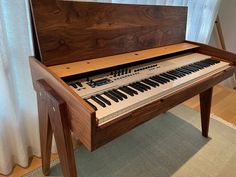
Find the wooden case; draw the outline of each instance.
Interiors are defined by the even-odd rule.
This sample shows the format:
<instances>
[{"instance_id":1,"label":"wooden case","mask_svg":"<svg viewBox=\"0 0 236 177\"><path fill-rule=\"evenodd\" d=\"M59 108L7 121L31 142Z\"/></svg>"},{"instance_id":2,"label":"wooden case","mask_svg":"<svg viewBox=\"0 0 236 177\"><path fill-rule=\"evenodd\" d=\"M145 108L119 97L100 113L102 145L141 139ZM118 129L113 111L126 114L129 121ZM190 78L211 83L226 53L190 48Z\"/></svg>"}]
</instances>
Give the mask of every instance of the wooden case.
<instances>
[{"instance_id":1,"label":"wooden case","mask_svg":"<svg viewBox=\"0 0 236 177\"><path fill-rule=\"evenodd\" d=\"M236 62L236 58L235 54L214 48L207 45L186 41L185 38L187 15L187 7L179 7L148 5L133 5L80 2L70 1L44 0L31 0L32 23L34 27L33 31L36 57L30 57L30 64L34 87L37 92L39 103L39 112L45 120L42 124L50 133L50 124L54 123L63 129L67 129L75 134L89 151L92 151L104 144L125 133L161 113L198 94L211 98L212 87L233 74ZM115 120L98 127L96 120L96 114L92 108L62 80L64 77L103 69L143 60L147 60L153 57L162 57L191 51L202 53L232 63L228 68L210 77L203 79L198 82L177 91L141 108L139 108ZM202 111L203 135L207 137L208 133L210 102L206 104L202 103ZM53 115L51 109L55 111L62 107L65 112L56 115L62 115L62 121L55 119L48 121L48 115ZM74 176L69 171L63 168L63 173L67 176ZM65 146L66 152L70 151L71 145ZM50 140L50 136L41 133L41 137L44 136ZM44 99L40 99L43 93L48 94ZM48 165L45 165L45 174L47 174ZM48 108L42 105L47 102ZM63 136L70 137L67 132ZM69 126L63 126L66 121ZM55 128L54 131L64 131ZM61 106L63 101L66 106ZM41 143L45 141L42 137ZM46 155L49 152L45 150Z\"/></svg>"}]
</instances>

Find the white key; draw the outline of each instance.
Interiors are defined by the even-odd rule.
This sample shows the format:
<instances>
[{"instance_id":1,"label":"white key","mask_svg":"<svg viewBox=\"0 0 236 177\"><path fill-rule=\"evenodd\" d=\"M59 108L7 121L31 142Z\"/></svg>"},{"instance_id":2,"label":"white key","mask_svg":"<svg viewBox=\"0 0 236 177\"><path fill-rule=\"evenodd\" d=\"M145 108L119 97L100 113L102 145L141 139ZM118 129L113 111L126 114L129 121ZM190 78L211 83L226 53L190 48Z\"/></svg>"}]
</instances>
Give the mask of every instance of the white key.
<instances>
[{"instance_id":1,"label":"white key","mask_svg":"<svg viewBox=\"0 0 236 177\"><path fill-rule=\"evenodd\" d=\"M205 76L211 72L209 71L215 71L219 68L221 68L226 65L224 64L226 63L218 63L218 64L210 66L201 70L197 71L193 73L169 82L165 84L159 84L161 85L155 88L151 87L151 90L146 91L142 92L138 91L138 95L132 96L129 95L120 90L118 90L126 95L127 95L128 99L124 99L124 100L117 103L113 101L108 98L112 103L112 106L104 108L105 109L99 109L96 113L97 117L99 121L99 124L103 124L107 122L108 121L115 119L115 118L147 104L154 101L163 96L172 92L175 92L176 90L188 85L190 80L192 84L193 82L194 84L194 79L199 78Z\"/></svg>"}]
</instances>

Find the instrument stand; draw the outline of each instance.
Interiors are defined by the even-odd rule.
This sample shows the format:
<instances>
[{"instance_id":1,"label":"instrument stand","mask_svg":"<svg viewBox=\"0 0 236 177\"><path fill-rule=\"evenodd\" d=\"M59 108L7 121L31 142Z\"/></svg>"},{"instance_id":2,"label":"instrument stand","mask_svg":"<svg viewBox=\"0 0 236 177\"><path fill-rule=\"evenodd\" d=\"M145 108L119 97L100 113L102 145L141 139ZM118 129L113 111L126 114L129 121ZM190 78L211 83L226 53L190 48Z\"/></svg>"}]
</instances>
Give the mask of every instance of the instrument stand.
<instances>
[{"instance_id":1,"label":"instrument stand","mask_svg":"<svg viewBox=\"0 0 236 177\"><path fill-rule=\"evenodd\" d=\"M62 170L64 177L77 177L75 160L71 135L69 124L67 117L67 109L66 104L60 96L49 86L45 80L38 80L36 84L36 88L38 104L39 127L40 131L41 157L42 155L42 169L44 175L48 175L50 171L50 164L52 141L52 135L54 134L55 139Z\"/></svg>"}]
</instances>

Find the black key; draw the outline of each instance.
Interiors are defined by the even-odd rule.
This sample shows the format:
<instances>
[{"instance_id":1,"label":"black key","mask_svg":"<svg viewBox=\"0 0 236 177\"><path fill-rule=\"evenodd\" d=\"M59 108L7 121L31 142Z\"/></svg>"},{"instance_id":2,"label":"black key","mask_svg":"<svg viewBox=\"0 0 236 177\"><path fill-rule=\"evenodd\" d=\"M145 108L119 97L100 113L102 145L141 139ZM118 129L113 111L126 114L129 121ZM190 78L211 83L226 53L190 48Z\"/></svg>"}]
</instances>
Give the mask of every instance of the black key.
<instances>
[{"instance_id":1,"label":"black key","mask_svg":"<svg viewBox=\"0 0 236 177\"><path fill-rule=\"evenodd\" d=\"M149 82L151 84L155 84L153 85L158 86L160 85L156 82L153 82L153 81L149 79L145 79L145 81Z\"/></svg>"},{"instance_id":2,"label":"black key","mask_svg":"<svg viewBox=\"0 0 236 177\"><path fill-rule=\"evenodd\" d=\"M97 107L95 106L87 100L84 100L96 111L97 111Z\"/></svg>"},{"instance_id":3,"label":"black key","mask_svg":"<svg viewBox=\"0 0 236 177\"><path fill-rule=\"evenodd\" d=\"M141 86L136 83L131 84L133 85L138 89L142 90L143 92L146 91L143 87L139 87Z\"/></svg>"},{"instance_id":4,"label":"black key","mask_svg":"<svg viewBox=\"0 0 236 177\"><path fill-rule=\"evenodd\" d=\"M127 86L124 86L124 89L125 87L128 91L129 90L133 93L137 95L138 95L138 92L135 90Z\"/></svg>"},{"instance_id":5,"label":"black key","mask_svg":"<svg viewBox=\"0 0 236 177\"><path fill-rule=\"evenodd\" d=\"M148 79L149 81L155 83L157 85L155 86L160 86L160 84L150 79Z\"/></svg>"},{"instance_id":6,"label":"black key","mask_svg":"<svg viewBox=\"0 0 236 177\"><path fill-rule=\"evenodd\" d=\"M179 74L182 78L183 77L187 75L183 72L177 71L178 70L173 70L173 73Z\"/></svg>"},{"instance_id":7,"label":"black key","mask_svg":"<svg viewBox=\"0 0 236 177\"><path fill-rule=\"evenodd\" d=\"M165 73L163 73L159 75L169 79L174 80L176 79L176 77L169 75Z\"/></svg>"},{"instance_id":8,"label":"black key","mask_svg":"<svg viewBox=\"0 0 236 177\"><path fill-rule=\"evenodd\" d=\"M76 82L76 83L79 87L83 87L82 86L81 82Z\"/></svg>"},{"instance_id":9,"label":"black key","mask_svg":"<svg viewBox=\"0 0 236 177\"><path fill-rule=\"evenodd\" d=\"M159 75L160 76L156 76L160 79L161 79L167 83L170 82L170 79L163 77Z\"/></svg>"},{"instance_id":10,"label":"black key","mask_svg":"<svg viewBox=\"0 0 236 177\"><path fill-rule=\"evenodd\" d=\"M186 67L195 71L195 72L199 70L198 68L195 68L189 65L187 66Z\"/></svg>"},{"instance_id":11,"label":"black key","mask_svg":"<svg viewBox=\"0 0 236 177\"><path fill-rule=\"evenodd\" d=\"M124 87L120 87L119 90L120 90L131 96L134 96L134 93Z\"/></svg>"},{"instance_id":12,"label":"black key","mask_svg":"<svg viewBox=\"0 0 236 177\"><path fill-rule=\"evenodd\" d=\"M185 69L186 70L191 71L191 73L195 72L197 71L190 68L188 68L185 66L183 67L181 67L181 69Z\"/></svg>"},{"instance_id":13,"label":"black key","mask_svg":"<svg viewBox=\"0 0 236 177\"><path fill-rule=\"evenodd\" d=\"M202 68L196 65L192 64L188 66L195 68L199 70L203 69Z\"/></svg>"},{"instance_id":14,"label":"black key","mask_svg":"<svg viewBox=\"0 0 236 177\"><path fill-rule=\"evenodd\" d=\"M145 91L134 83L132 84L129 85L129 86L141 92L143 92Z\"/></svg>"},{"instance_id":15,"label":"black key","mask_svg":"<svg viewBox=\"0 0 236 177\"><path fill-rule=\"evenodd\" d=\"M136 82L139 84L146 88L146 89L150 90L151 88L151 87L141 82Z\"/></svg>"},{"instance_id":16,"label":"black key","mask_svg":"<svg viewBox=\"0 0 236 177\"><path fill-rule=\"evenodd\" d=\"M206 61L208 60L201 60L203 61L199 61L199 63L207 65L211 65Z\"/></svg>"},{"instance_id":17,"label":"black key","mask_svg":"<svg viewBox=\"0 0 236 177\"><path fill-rule=\"evenodd\" d=\"M105 107L107 106L101 101L94 96L93 96L90 98L104 108Z\"/></svg>"},{"instance_id":18,"label":"black key","mask_svg":"<svg viewBox=\"0 0 236 177\"><path fill-rule=\"evenodd\" d=\"M195 66L197 66L201 67L201 69L207 68L209 66L204 64L203 64L196 62L198 63L194 63Z\"/></svg>"},{"instance_id":19,"label":"black key","mask_svg":"<svg viewBox=\"0 0 236 177\"><path fill-rule=\"evenodd\" d=\"M73 84L69 84L76 89L78 88L76 84L72 83Z\"/></svg>"},{"instance_id":20,"label":"black key","mask_svg":"<svg viewBox=\"0 0 236 177\"><path fill-rule=\"evenodd\" d=\"M108 91L108 93L112 95L117 98L117 99L122 101L123 99L123 97L122 97L116 93L112 91Z\"/></svg>"},{"instance_id":21,"label":"black key","mask_svg":"<svg viewBox=\"0 0 236 177\"><path fill-rule=\"evenodd\" d=\"M217 63L219 63L211 59L206 59L208 60L204 60L201 62L207 63L213 65Z\"/></svg>"},{"instance_id":22,"label":"black key","mask_svg":"<svg viewBox=\"0 0 236 177\"><path fill-rule=\"evenodd\" d=\"M127 96L119 91L114 89L113 92L114 92L122 97L126 99L129 98Z\"/></svg>"},{"instance_id":23,"label":"black key","mask_svg":"<svg viewBox=\"0 0 236 177\"><path fill-rule=\"evenodd\" d=\"M181 78L182 76L182 75L176 72L172 71L171 71L166 72L170 75L174 75L173 76Z\"/></svg>"},{"instance_id":24,"label":"black key","mask_svg":"<svg viewBox=\"0 0 236 177\"><path fill-rule=\"evenodd\" d=\"M156 82L160 84L165 84L165 82L156 78L152 77L149 78L149 79Z\"/></svg>"},{"instance_id":25,"label":"black key","mask_svg":"<svg viewBox=\"0 0 236 177\"><path fill-rule=\"evenodd\" d=\"M117 98L110 94L106 92L103 94L112 100L116 102L120 102L119 101Z\"/></svg>"},{"instance_id":26,"label":"black key","mask_svg":"<svg viewBox=\"0 0 236 177\"><path fill-rule=\"evenodd\" d=\"M189 66L200 69L203 68L199 66L194 63L190 64Z\"/></svg>"},{"instance_id":27,"label":"black key","mask_svg":"<svg viewBox=\"0 0 236 177\"><path fill-rule=\"evenodd\" d=\"M154 77L149 78L161 84L164 84L168 82L169 81L165 81L167 80L160 78L162 77L156 76L152 76Z\"/></svg>"},{"instance_id":28,"label":"black key","mask_svg":"<svg viewBox=\"0 0 236 177\"><path fill-rule=\"evenodd\" d=\"M192 73L192 71L186 70L182 68L179 68L175 70L178 70L176 71L182 72L188 75Z\"/></svg>"},{"instance_id":29,"label":"black key","mask_svg":"<svg viewBox=\"0 0 236 177\"><path fill-rule=\"evenodd\" d=\"M108 105L111 105L111 102L106 99L102 96L100 95L96 95L96 97L100 99L100 100L104 102Z\"/></svg>"},{"instance_id":30,"label":"black key","mask_svg":"<svg viewBox=\"0 0 236 177\"><path fill-rule=\"evenodd\" d=\"M141 82L136 82L135 84L137 85L145 91L149 90L148 89L145 85L140 83Z\"/></svg>"},{"instance_id":31,"label":"black key","mask_svg":"<svg viewBox=\"0 0 236 177\"><path fill-rule=\"evenodd\" d=\"M142 80L142 82L155 88L157 86L151 82L150 82L147 80Z\"/></svg>"},{"instance_id":32,"label":"black key","mask_svg":"<svg viewBox=\"0 0 236 177\"><path fill-rule=\"evenodd\" d=\"M202 68L200 69L203 69L209 67L209 65L199 63L199 62L193 64Z\"/></svg>"}]
</instances>

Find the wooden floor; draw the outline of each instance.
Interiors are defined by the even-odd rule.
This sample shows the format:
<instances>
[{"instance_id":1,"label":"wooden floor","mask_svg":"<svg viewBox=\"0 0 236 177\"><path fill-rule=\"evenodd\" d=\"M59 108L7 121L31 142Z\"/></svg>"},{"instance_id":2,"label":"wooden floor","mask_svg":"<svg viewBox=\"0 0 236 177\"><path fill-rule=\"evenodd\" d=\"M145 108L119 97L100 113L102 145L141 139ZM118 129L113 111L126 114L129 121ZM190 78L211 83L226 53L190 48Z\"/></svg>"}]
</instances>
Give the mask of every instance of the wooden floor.
<instances>
[{"instance_id":1,"label":"wooden floor","mask_svg":"<svg viewBox=\"0 0 236 177\"><path fill-rule=\"evenodd\" d=\"M222 86L216 86L214 89L213 93L212 112L213 113L227 121L236 125L236 90L229 89ZM13 172L9 177L18 177L23 175L41 166L41 160L38 158L33 158L33 159L29 167L30 168L22 168L18 166L16 166ZM192 98L185 102L183 103L186 105L194 109L199 110L199 97L197 96ZM55 154L52 158L52 159L56 159L57 157ZM0 177L4 177L1 174Z\"/></svg>"},{"instance_id":2,"label":"wooden floor","mask_svg":"<svg viewBox=\"0 0 236 177\"><path fill-rule=\"evenodd\" d=\"M230 89L223 86L219 86L219 85L215 87L213 91L213 96L212 103L211 112L220 117L228 122L233 123L235 126L236 124L236 90ZM183 103L186 105L194 109L199 111L200 109L199 96L196 96Z\"/></svg>"}]
</instances>

